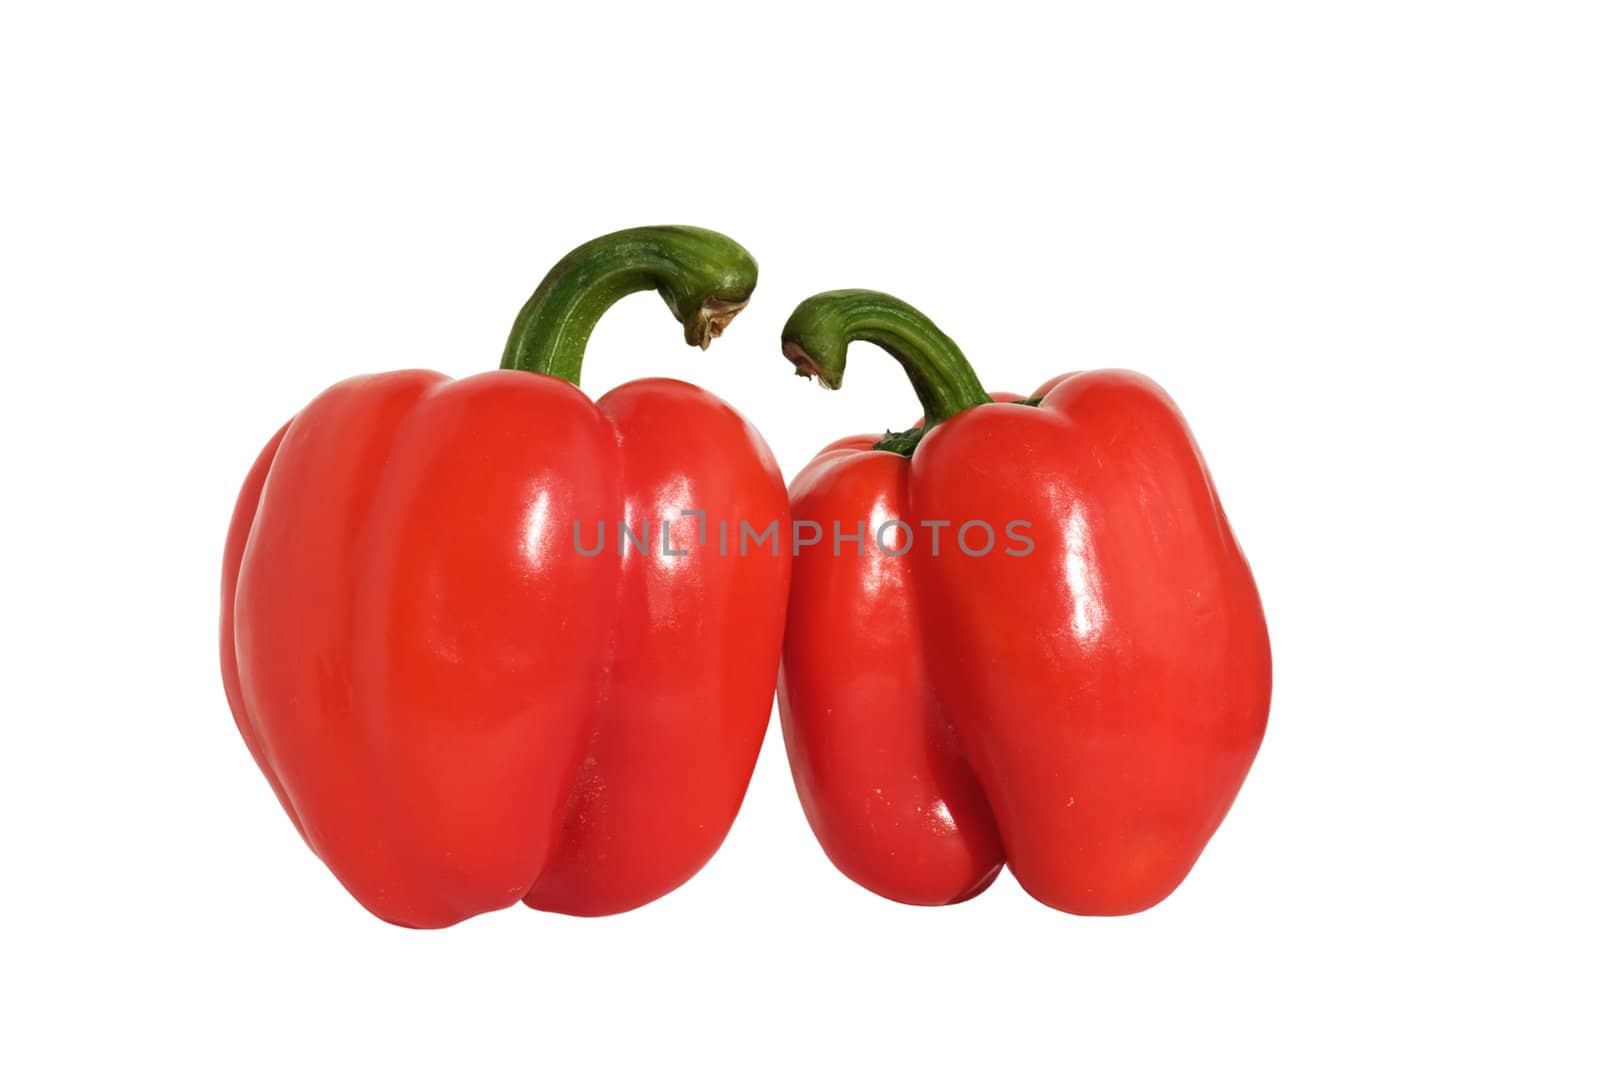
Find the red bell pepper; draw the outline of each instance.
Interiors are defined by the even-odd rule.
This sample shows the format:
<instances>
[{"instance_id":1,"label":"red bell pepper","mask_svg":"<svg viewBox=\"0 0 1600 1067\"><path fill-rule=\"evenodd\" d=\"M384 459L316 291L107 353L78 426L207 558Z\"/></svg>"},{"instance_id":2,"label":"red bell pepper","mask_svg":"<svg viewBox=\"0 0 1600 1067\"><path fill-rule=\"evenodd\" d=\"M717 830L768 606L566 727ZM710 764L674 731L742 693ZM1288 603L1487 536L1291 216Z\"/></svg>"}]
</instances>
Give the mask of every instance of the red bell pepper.
<instances>
[{"instance_id":1,"label":"red bell pepper","mask_svg":"<svg viewBox=\"0 0 1600 1067\"><path fill-rule=\"evenodd\" d=\"M1130 371L1094 371L1058 376L1022 402L992 402L957 346L914 308L884 294L856 290L821 294L801 304L784 329L784 352L800 373L837 389L851 340L872 341L902 363L925 409L924 424L908 432L846 439L824 449L790 486L795 527L816 522L823 544L796 557L779 688L780 712L797 790L820 843L841 872L880 895L915 904L955 903L983 891L1006 863L1027 892L1048 905L1078 914L1123 915L1158 904L1183 880L1231 805L1263 737L1271 689L1268 636L1256 588L1183 417L1158 385ZM830 545L834 531L865 538Z\"/></svg>"},{"instance_id":2,"label":"red bell pepper","mask_svg":"<svg viewBox=\"0 0 1600 1067\"><path fill-rule=\"evenodd\" d=\"M693 343L707 346L751 295L757 266L739 245L710 231L671 227L622 231L576 249L551 271L517 319L500 369L457 381L417 369L352 378L322 392L268 443L245 481L226 542L220 648L225 688L241 735L302 836L358 901L384 920L435 928L522 899L535 908L591 916L643 905L684 882L714 854L741 804L765 730L779 657L789 554L717 552L690 511L788 525L782 476L756 430L725 403L693 385L659 378L628 383L592 403L576 388L585 344L600 314L628 292L657 288ZM616 536L594 552L603 525Z\"/></svg>"}]
</instances>

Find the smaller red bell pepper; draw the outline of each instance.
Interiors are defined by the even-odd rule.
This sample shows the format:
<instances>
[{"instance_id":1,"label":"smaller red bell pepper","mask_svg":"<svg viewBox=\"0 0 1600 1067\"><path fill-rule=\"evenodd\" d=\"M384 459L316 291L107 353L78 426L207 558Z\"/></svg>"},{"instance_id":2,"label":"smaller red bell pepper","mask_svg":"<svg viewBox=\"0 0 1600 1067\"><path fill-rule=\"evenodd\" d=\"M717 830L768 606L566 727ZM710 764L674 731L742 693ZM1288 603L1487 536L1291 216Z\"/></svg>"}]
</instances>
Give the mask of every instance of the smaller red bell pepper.
<instances>
[{"instance_id":1,"label":"smaller red bell pepper","mask_svg":"<svg viewBox=\"0 0 1600 1067\"><path fill-rule=\"evenodd\" d=\"M1256 588L1191 434L1173 402L1151 380L1124 370L1060 375L1020 402L993 402L956 345L915 309L885 294L853 290L820 294L799 305L783 331L784 353L802 374L837 389L852 340L874 342L902 364L925 410L924 423L907 432L845 439L826 448L790 485L793 519L825 531L824 544L795 558L779 691L784 736L802 805L826 853L847 876L886 897L916 904L950 904L980 893L1007 863L1025 890L1052 907L1081 914L1120 915L1154 906L1182 881L1228 810L1264 736L1270 693L1269 640Z\"/></svg>"}]
</instances>

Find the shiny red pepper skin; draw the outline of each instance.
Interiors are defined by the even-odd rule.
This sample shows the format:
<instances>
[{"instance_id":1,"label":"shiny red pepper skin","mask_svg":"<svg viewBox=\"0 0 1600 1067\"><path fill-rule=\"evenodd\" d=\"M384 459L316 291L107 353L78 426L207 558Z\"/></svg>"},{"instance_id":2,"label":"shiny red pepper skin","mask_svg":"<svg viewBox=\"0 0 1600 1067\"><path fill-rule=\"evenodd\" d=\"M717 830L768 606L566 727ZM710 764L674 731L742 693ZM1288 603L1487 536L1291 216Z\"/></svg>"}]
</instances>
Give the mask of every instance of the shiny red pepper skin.
<instances>
[{"instance_id":1,"label":"shiny red pepper skin","mask_svg":"<svg viewBox=\"0 0 1600 1067\"><path fill-rule=\"evenodd\" d=\"M1062 376L1034 393L1036 404L982 403L951 413L919 438L909 459L861 437L830 446L796 477L790 492L794 518L847 529L899 519L913 527L912 549L897 560L880 551L808 552L796 557L779 691L785 737L802 804L826 852L846 875L883 896L915 904L955 903L982 891L1005 862L1028 892L1051 907L1089 916L1133 913L1162 901L1183 879L1226 814L1262 741L1271 690L1268 637L1257 591L1185 421L1160 387L1131 371L1096 371ZM996 532L995 548L981 557L961 552L956 536L961 525L981 519ZM790 358L836 387L843 365L816 367L796 348ZM948 520L937 557L923 520ZM1034 548L1028 553L1004 531L1018 520ZM982 527L972 527L968 544L982 547Z\"/></svg>"},{"instance_id":2,"label":"shiny red pepper skin","mask_svg":"<svg viewBox=\"0 0 1600 1067\"><path fill-rule=\"evenodd\" d=\"M643 905L687 880L717 849L740 806L766 726L779 653L789 558L756 551L742 558L697 543L697 520L678 516L680 507L787 526L787 504L778 468L754 428L715 396L685 383L655 378L626 384L592 403L568 380L506 368L455 381L428 371L402 371L346 380L321 393L269 443L244 484L226 544L223 584L223 681L241 734L305 840L364 907L398 925L434 928L523 900L535 908L592 916ZM649 520L650 553L620 552L616 522ZM597 555L576 551L574 522L591 550L602 521L609 540ZM663 517L670 522L675 557L662 556Z\"/></svg>"}]
</instances>

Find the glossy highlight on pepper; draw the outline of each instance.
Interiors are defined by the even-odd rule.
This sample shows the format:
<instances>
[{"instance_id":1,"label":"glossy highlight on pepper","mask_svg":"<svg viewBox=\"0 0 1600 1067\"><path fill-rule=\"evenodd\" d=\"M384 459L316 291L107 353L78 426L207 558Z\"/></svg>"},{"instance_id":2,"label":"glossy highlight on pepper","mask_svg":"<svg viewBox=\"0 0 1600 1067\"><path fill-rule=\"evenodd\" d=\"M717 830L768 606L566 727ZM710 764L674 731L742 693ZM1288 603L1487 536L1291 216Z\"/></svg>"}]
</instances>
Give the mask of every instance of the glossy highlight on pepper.
<instances>
[{"instance_id":1,"label":"glossy highlight on pepper","mask_svg":"<svg viewBox=\"0 0 1600 1067\"><path fill-rule=\"evenodd\" d=\"M1007 864L1026 891L1051 907L1084 915L1124 915L1158 904L1185 878L1230 807L1262 741L1271 697L1270 651L1259 595L1189 429L1171 399L1148 378L1120 369L1061 374L1027 397L986 393L957 345L911 305L873 290L840 290L802 302L783 329L783 352L800 373L834 389L842 384L847 346L860 339L876 344L901 364L925 409L924 421L903 432L847 438L825 447L789 488L795 522L903 521L913 527L929 516L965 515L997 527L1023 520L1038 547L1027 555L934 553L918 538L903 555L801 555L795 562L778 693L784 736L801 804L823 848L842 873L883 896L912 904L949 904L980 894Z\"/></svg>"},{"instance_id":2,"label":"glossy highlight on pepper","mask_svg":"<svg viewBox=\"0 0 1600 1067\"><path fill-rule=\"evenodd\" d=\"M412 369L357 377L327 388L268 442L245 479L227 538L222 581L221 662L228 702L245 743L304 840L363 906L393 924L435 928L515 903L583 916L637 908L682 884L714 854L740 806L768 720L780 646L790 554L721 557L696 544L692 523L673 533L672 557L573 552L574 521L702 507L788 528L782 475L756 430L725 403L698 387L664 378L630 382L591 402L577 387L586 341L602 313L627 293L656 289L695 346L709 345L752 294L756 263L728 237L691 227L650 227L613 233L574 250L548 274L515 322L500 369L458 380Z\"/></svg>"}]
</instances>

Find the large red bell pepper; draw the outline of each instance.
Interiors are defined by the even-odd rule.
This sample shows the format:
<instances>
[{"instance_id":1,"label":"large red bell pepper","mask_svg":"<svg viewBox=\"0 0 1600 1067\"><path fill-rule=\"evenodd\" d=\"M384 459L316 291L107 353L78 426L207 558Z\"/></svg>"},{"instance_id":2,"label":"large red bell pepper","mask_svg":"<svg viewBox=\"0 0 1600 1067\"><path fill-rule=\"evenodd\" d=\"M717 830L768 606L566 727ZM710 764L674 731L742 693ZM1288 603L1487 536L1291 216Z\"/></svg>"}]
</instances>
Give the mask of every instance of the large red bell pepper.
<instances>
[{"instance_id":1,"label":"large red bell pepper","mask_svg":"<svg viewBox=\"0 0 1600 1067\"><path fill-rule=\"evenodd\" d=\"M577 249L551 271L516 321L501 369L456 381L422 370L353 377L324 391L269 442L245 481L228 535L222 589L221 659L226 690L240 733L306 842L365 907L394 924L435 928L521 899L536 908L591 916L644 905L688 879L715 852L740 806L767 723L779 655L789 554L717 552L695 512L787 526L786 497L778 469L756 430L727 405L696 386L660 378L628 383L592 403L576 387L585 344L599 316L623 294L656 287L695 344L707 345L751 295L757 266L742 248L721 235L688 228L649 228L613 234Z\"/></svg>"},{"instance_id":2,"label":"large red bell pepper","mask_svg":"<svg viewBox=\"0 0 1600 1067\"><path fill-rule=\"evenodd\" d=\"M951 904L981 892L1007 863L1025 890L1048 905L1078 914L1129 914L1160 902L1182 881L1228 810L1262 740L1271 689L1268 638L1257 591L1187 426L1168 396L1150 380L1127 371L1093 371L1056 377L1023 402L992 402L956 345L909 305L879 293L840 290L806 300L784 327L784 351L801 373L838 388L849 343L860 338L884 348L903 365L925 409L925 425L903 433L846 439L826 448L790 486L798 545L802 526L822 543L796 558L779 689L782 724L800 799L825 851L846 875L886 897L917 904Z\"/></svg>"}]
</instances>

